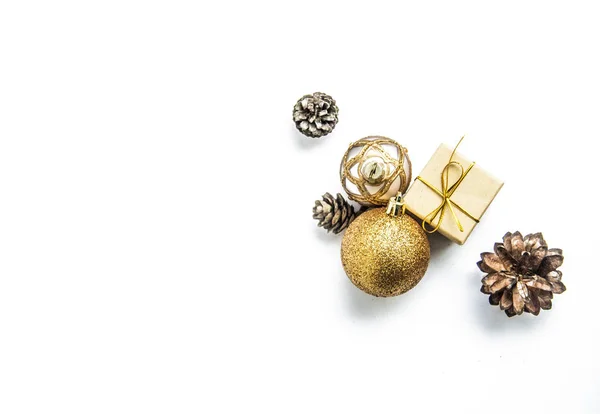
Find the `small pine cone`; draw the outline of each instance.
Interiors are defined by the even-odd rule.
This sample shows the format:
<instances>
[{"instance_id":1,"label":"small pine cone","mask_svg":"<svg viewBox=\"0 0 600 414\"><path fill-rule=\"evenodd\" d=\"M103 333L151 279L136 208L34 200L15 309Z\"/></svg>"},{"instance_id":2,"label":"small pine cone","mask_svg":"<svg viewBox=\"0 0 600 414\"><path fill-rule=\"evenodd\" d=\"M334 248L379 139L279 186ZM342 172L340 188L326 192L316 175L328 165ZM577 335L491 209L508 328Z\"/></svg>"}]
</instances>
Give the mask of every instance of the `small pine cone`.
<instances>
[{"instance_id":1,"label":"small pine cone","mask_svg":"<svg viewBox=\"0 0 600 414\"><path fill-rule=\"evenodd\" d=\"M481 292L490 295L489 299L490 305L498 306L510 317L527 312L538 316L540 309L549 310L552 306L553 295L562 293L567 289L561 280L562 272L556 269L562 265L564 257L561 249L549 249L541 233L530 234L523 237L519 231L512 233L508 232L504 235L502 243L496 243L494 247L495 253L481 253L482 260L477 264L481 271L488 273L482 280Z\"/></svg>"},{"instance_id":2,"label":"small pine cone","mask_svg":"<svg viewBox=\"0 0 600 414\"><path fill-rule=\"evenodd\" d=\"M319 138L328 134L334 129L338 121L338 108L334 99L330 96L323 93L317 92L311 95L306 95L299 99L294 107L293 115L293 119L298 130L305 135L312 138Z\"/></svg>"},{"instance_id":3,"label":"small pine cone","mask_svg":"<svg viewBox=\"0 0 600 414\"><path fill-rule=\"evenodd\" d=\"M356 213L353 206L339 193L335 199L329 192L323 195L322 200L316 200L313 209L313 218L319 221L318 226L327 230L328 232L333 231L334 234L338 234L349 226L350 224L360 213Z\"/></svg>"}]
</instances>

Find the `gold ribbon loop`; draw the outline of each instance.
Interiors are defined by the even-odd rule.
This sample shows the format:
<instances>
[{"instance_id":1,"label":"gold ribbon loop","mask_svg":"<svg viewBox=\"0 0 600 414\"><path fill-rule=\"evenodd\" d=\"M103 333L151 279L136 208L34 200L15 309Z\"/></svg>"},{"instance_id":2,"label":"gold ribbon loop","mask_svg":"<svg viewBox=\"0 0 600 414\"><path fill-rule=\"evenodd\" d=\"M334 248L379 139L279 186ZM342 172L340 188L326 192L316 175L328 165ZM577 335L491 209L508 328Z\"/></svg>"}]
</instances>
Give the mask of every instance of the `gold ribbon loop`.
<instances>
[{"instance_id":1,"label":"gold ribbon loop","mask_svg":"<svg viewBox=\"0 0 600 414\"><path fill-rule=\"evenodd\" d=\"M456 208L468 217L477 223L480 221L460 206L450 199L454 193L474 166L474 162L465 170L462 164L457 161L452 161L458 147L464 138L464 135L455 147L448 162L442 171L441 176L441 190L431 184L420 176L416 178L440 196L442 200L439 206L429 213L422 221L422 228L428 233L433 233L439 230L442 224L447 208L449 210L459 230L463 233L464 229L454 210ZM450 186L449 171L454 166L460 168L460 177ZM440 216L435 225L432 224L438 215ZM426 228L429 224L430 228Z\"/></svg>"}]
</instances>

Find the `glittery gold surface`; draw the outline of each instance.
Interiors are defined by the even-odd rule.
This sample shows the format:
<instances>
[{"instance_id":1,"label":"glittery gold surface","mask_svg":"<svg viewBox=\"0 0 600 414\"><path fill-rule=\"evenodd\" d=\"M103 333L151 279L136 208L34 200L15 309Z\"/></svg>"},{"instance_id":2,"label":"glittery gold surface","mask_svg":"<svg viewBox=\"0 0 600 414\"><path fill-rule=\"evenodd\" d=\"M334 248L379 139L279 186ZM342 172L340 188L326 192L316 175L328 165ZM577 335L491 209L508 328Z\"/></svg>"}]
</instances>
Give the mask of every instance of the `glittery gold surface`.
<instances>
[{"instance_id":1,"label":"glittery gold surface","mask_svg":"<svg viewBox=\"0 0 600 414\"><path fill-rule=\"evenodd\" d=\"M430 255L429 243L425 233L421 227L416 221L406 214L396 217L387 215L384 208L377 208L366 211L356 218L346 230L342 242L341 254L343 267L350 280L360 289L372 295L386 297L399 295L413 288L422 278L428 266Z\"/></svg>"}]
</instances>

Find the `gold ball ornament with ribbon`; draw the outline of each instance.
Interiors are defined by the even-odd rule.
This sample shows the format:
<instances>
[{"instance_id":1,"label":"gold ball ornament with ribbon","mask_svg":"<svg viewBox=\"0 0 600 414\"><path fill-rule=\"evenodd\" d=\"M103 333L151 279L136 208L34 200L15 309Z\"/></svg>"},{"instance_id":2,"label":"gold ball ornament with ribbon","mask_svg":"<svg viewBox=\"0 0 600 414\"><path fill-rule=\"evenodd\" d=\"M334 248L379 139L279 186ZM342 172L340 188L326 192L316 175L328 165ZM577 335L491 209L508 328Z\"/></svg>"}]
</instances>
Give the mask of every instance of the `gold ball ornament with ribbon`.
<instances>
[{"instance_id":1,"label":"gold ball ornament with ribbon","mask_svg":"<svg viewBox=\"0 0 600 414\"><path fill-rule=\"evenodd\" d=\"M430 256L430 246L426 235L420 224L404 212L404 207L400 193L395 197L390 198L387 208L374 208L363 213L354 220L346 230L342 241L341 252L342 263L345 271L350 280L359 288L369 294L382 297L397 296L413 288L423 277L428 267Z\"/></svg>"},{"instance_id":2,"label":"gold ball ornament with ribbon","mask_svg":"<svg viewBox=\"0 0 600 414\"><path fill-rule=\"evenodd\" d=\"M380 136L370 136L351 143L343 157L340 167L340 179L343 187L350 199L368 207L377 206L385 206L391 197L406 191L411 180L411 164L407 154L407 149L392 139Z\"/></svg>"}]
</instances>

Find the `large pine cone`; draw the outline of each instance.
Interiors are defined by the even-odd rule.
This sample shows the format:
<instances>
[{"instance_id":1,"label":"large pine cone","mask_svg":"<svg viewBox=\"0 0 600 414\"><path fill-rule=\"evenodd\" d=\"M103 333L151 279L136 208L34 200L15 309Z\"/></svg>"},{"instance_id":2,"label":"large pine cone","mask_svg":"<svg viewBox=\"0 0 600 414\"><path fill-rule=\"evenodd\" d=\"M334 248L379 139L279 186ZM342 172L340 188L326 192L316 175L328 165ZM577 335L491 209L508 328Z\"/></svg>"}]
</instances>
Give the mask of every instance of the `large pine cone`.
<instances>
[{"instance_id":1,"label":"large pine cone","mask_svg":"<svg viewBox=\"0 0 600 414\"><path fill-rule=\"evenodd\" d=\"M335 199L329 192L323 195L322 200L316 200L313 209L313 218L319 221L318 226L327 230L328 232L333 231L333 233L338 234L350 225L349 224L360 214L356 213L353 206L339 193Z\"/></svg>"},{"instance_id":2,"label":"large pine cone","mask_svg":"<svg viewBox=\"0 0 600 414\"><path fill-rule=\"evenodd\" d=\"M489 299L490 305L498 305L510 317L527 312L538 316L540 309L551 310L553 294L563 293L566 289L565 285L561 282L562 272L556 269L563 264L563 254L561 249L549 249L541 233L530 234L524 237L518 231L514 233L507 232L503 238L503 243L496 243L494 247L495 253L481 253L482 260L476 264L482 271L489 274L482 279L482 292L490 295Z\"/></svg>"},{"instance_id":3,"label":"large pine cone","mask_svg":"<svg viewBox=\"0 0 600 414\"><path fill-rule=\"evenodd\" d=\"M317 92L311 95L306 95L299 99L294 107L293 118L297 128L300 132L309 137L315 138L319 138L328 134L334 129L338 121L338 108L334 99L330 96L323 93Z\"/></svg>"}]
</instances>

